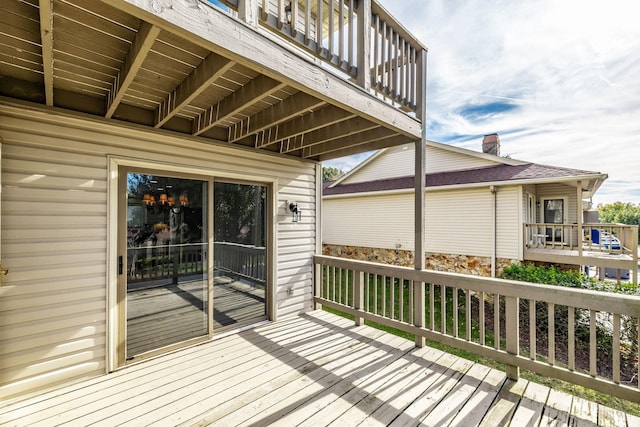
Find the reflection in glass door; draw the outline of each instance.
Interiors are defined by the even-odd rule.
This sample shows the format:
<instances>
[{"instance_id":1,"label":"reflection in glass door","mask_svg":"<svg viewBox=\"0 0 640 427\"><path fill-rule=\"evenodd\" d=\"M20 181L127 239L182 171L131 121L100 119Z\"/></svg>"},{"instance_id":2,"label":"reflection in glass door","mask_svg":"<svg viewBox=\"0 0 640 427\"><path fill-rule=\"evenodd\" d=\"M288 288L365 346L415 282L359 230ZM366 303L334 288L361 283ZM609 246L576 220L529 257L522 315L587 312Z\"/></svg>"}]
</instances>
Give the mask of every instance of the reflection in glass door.
<instances>
[{"instance_id":1,"label":"reflection in glass door","mask_svg":"<svg viewBox=\"0 0 640 427\"><path fill-rule=\"evenodd\" d=\"M192 339L208 336L207 214L208 181L169 177L160 175L128 172L126 176L127 195L126 212L126 318L125 326L126 348L125 359L129 360L143 354Z\"/></svg>"},{"instance_id":2,"label":"reflection in glass door","mask_svg":"<svg viewBox=\"0 0 640 427\"><path fill-rule=\"evenodd\" d=\"M215 273L213 289L213 325L215 329L258 321L267 318L266 303L267 255L266 246L267 190L266 186L234 183L214 182L214 257Z\"/></svg>"}]
</instances>

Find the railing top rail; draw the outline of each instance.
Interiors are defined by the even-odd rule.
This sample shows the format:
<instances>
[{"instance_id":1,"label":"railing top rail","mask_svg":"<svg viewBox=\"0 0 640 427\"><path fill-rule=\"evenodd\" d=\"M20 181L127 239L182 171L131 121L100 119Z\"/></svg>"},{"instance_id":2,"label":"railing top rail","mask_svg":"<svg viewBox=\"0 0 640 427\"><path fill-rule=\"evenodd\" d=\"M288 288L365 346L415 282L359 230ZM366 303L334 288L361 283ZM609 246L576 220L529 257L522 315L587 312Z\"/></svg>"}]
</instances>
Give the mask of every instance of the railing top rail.
<instances>
[{"instance_id":1,"label":"railing top rail","mask_svg":"<svg viewBox=\"0 0 640 427\"><path fill-rule=\"evenodd\" d=\"M180 244L160 245L140 246L128 247L128 249L139 249L143 250L150 249L157 249L187 247L193 247L207 245L207 243L205 242L199 242L195 243L184 243Z\"/></svg>"},{"instance_id":2,"label":"railing top rail","mask_svg":"<svg viewBox=\"0 0 640 427\"><path fill-rule=\"evenodd\" d=\"M266 248L267 247L253 245L236 243L234 242L218 241L214 241L214 244L219 245L235 246L236 247L250 249L254 249L265 250Z\"/></svg>"},{"instance_id":3,"label":"railing top rail","mask_svg":"<svg viewBox=\"0 0 640 427\"><path fill-rule=\"evenodd\" d=\"M416 270L409 267L395 266L321 255L314 255L314 261L318 264L350 269L364 272L426 283L431 283L476 291L499 294L505 296L539 301L598 311L617 313L625 315L636 316L640 313L640 296L628 295L622 295L608 292L541 284L537 284L503 279L475 276L430 270Z\"/></svg>"},{"instance_id":4,"label":"railing top rail","mask_svg":"<svg viewBox=\"0 0 640 427\"><path fill-rule=\"evenodd\" d=\"M413 46L418 49L426 51L428 50L426 46L424 46L417 37L413 36L409 30L407 29L388 12L381 4L374 0L372 0L371 5L373 15L377 15L383 20L392 26L395 31Z\"/></svg>"}]
</instances>

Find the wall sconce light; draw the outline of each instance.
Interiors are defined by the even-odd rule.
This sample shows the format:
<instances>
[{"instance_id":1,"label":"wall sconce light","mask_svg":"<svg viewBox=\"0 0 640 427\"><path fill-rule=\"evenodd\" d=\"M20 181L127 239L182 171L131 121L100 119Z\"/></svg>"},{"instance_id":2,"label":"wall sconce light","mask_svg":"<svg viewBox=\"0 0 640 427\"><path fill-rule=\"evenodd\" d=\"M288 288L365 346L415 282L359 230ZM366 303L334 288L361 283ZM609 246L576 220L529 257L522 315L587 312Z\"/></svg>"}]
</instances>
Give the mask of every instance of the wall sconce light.
<instances>
[{"instance_id":1,"label":"wall sconce light","mask_svg":"<svg viewBox=\"0 0 640 427\"><path fill-rule=\"evenodd\" d=\"M292 10L291 3L289 3L285 8L285 22L290 25L292 21Z\"/></svg>"},{"instance_id":2,"label":"wall sconce light","mask_svg":"<svg viewBox=\"0 0 640 427\"><path fill-rule=\"evenodd\" d=\"M301 219L301 210L298 206L298 202L292 202L288 203L288 209L292 214L292 222L299 222Z\"/></svg>"},{"instance_id":3,"label":"wall sconce light","mask_svg":"<svg viewBox=\"0 0 640 427\"><path fill-rule=\"evenodd\" d=\"M538 201L536 201L536 207L539 208L541 207L541 203L538 199Z\"/></svg>"}]
</instances>

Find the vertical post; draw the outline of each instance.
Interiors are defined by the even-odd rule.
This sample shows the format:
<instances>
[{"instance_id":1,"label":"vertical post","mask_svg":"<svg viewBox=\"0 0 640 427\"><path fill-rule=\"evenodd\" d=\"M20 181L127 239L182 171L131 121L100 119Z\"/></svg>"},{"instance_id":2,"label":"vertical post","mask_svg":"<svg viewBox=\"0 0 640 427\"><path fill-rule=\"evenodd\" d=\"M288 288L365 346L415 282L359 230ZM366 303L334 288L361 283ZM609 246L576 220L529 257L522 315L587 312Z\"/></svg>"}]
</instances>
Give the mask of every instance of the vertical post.
<instances>
[{"instance_id":1,"label":"vertical post","mask_svg":"<svg viewBox=\"0 0 640 427\"><path fill-rule=\"evenodd\" d=\"M316 214L315 221L316 237L315 254L322 254L322 193L322 164L318 163L316 166L315 188L316 188ZM316 297L321 297L321 287L323 283L323 268L317 261L315 264L314 287L314 302ZM315 310L322 310L322 305L316 302L313 305Z\"/></svg>"},{"instance_id":2,"label":"vertical post","mask_svg":"<svg viewBox=\"0 0 640 427\"><path fill-rule=\"evenodd\" d=\"M364 306L364 272L353 270L354 278L354 288L353 303L354 309L358 310L362 310ZM355 326L362 326L364 323L364 318L355 314Z\"/></svg>"},{"instance_id":3,"label":"vertical post","mask_svg":"<svg viewBox=\"0 0 640 427\"><path fill-rule=\"evenodd\" d=\"M425 193L426 187L426 50L422 50L420 54L418 66L419 74L418 94L420 101L418 115L421 121L422 128L421 139L416 141L415 146L415 210L414 221L415 225L414 248L414 264L416 270L424 270L424 264ZM425 285L421 282L417 282L414 287L414 325L419 328L424 327L425 309ZM418 347L423 347L425 343L424 337L416 335L414 344Z\"/></svg>"},{"instance_id":4,"label":"vertical post","mask_svg":"<svg viewBox=\"0 0 640 427\"><path fill-rule=\"evenodd\" d=\"M515 356L519 355L519 298L515 297L505 297L505 313L506 317L505 321L506 335L506 352ZM506 365L506 374L508 378L515 380L519 379L519 367L512 365ZM494 339L499 340L499 336Z\"/></svg>"},{"instance_id":5,"label":"vertical post","mask_svg":"<svg viewBox=\"0 0 640 427\"><path fill-rule=\"evenodd\" d=\"M238 4L238 14L239 18L247 23L252 26L257 27L258 25L259 0L240 0Z\"/></svg>"},{"instance_id":6,"label":"vertical post","mask_svg":"<svg viewBox=\"0 0 640 427\"><path fill-rule=\"evenodd\" d=\"M577 238L578 254L581 259L583 252L583 217L582 194L582 181L578 179L577 184L577 227L578 229L577 234ZM582 271L582 265L581 268Z\"/></svg>"},{"instance_id":7,"label":"vertical post","mask_svg":"<svg viewBox=\"0 0 640 427\"><path fill-rule=\"evenodd\" d=\"M357 12L357 27L358 31L357 44L357 84L365 90L369 90L371 86L371 74L370 53L371 31L372 12L371 5L371 0L359 0Z\"/></svg>"}]
</instances>

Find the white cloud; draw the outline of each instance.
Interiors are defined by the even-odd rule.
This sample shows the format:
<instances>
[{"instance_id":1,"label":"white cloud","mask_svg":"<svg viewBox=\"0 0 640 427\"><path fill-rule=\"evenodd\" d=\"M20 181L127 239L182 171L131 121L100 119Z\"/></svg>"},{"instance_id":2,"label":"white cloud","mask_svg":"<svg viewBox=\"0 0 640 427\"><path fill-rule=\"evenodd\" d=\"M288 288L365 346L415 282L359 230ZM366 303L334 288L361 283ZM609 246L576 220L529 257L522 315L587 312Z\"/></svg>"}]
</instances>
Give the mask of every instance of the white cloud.
<instances>
[{"instance_id":1,"label":"white cloud","mask_svg":"<svg viewBox=\"0 0 640 427\"><path fill-rule=\"evenodd\" d=\"M503 153L515 158L541 163L604 172L610 177L596 196L595 201L608 203L617 200L640 203L640 38L640 28L635 12L637 6L633 0L611 0L605 3L592 0L406 0L402 1L382 0L383 5L428 47L428 94L429 139L443 141L473 149L480 149L482 135L493 132L500 133ZM506 102L518 108L481 117L462 114L470 106L479 106L497 102Z\"/></svg>"}]
</instances>

